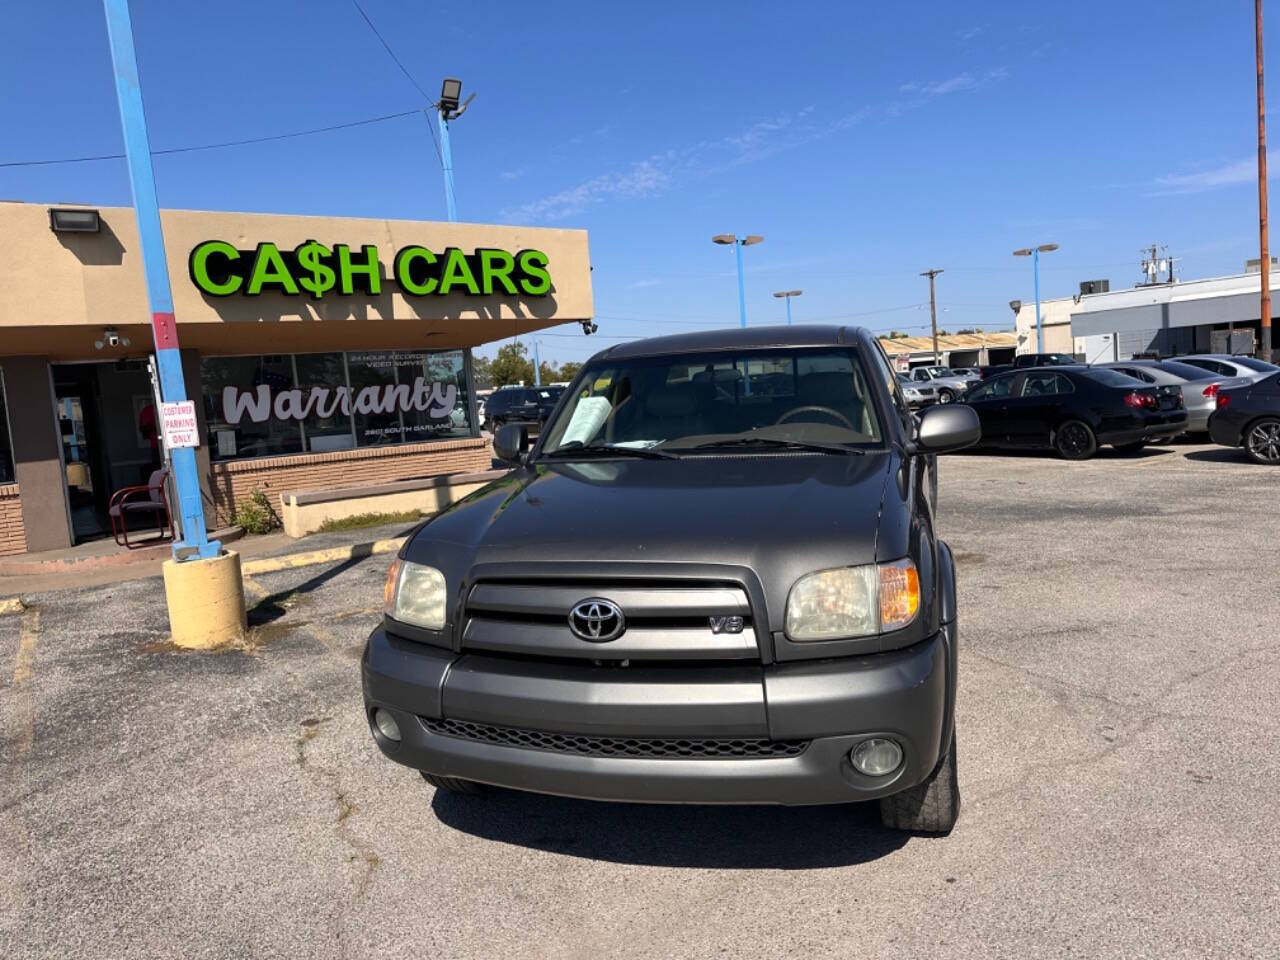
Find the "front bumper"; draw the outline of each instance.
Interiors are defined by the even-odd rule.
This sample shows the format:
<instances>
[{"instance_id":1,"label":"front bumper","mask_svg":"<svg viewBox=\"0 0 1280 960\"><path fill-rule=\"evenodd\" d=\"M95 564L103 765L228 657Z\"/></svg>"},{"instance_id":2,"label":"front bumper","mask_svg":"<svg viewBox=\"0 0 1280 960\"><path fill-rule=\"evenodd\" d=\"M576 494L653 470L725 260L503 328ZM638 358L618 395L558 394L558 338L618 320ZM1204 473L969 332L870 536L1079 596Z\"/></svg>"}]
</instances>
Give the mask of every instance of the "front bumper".
<instances>
[{"instance_id":1,"label":"front bumper","mask_svg":"<svg viewBox=\"0 0 1280 960\"><path fill-rule=\"evenodd\" d=\"M668 803L815 804L866 800L897 793L922 781L936 768L944 738L949 738L954 695L956 631L954 623L920 644L891 653L763 666L693 667L688 670L580 666L454 653L400 639L379 628L370 637L361 661L366 715L380 707L394 714L403 739L396 744L374 732L375 741L391 760L434 774L542 793L601 800ZM761 758L665 758L600 756L502 744L431 732L424 720L444 719L588 737L760 739L809 743L798 755ZM896 772L872 779L854 770L847 757L854 744L870 736L889 736L901 742L905 760Z\"/></svg>"}]
</instances>

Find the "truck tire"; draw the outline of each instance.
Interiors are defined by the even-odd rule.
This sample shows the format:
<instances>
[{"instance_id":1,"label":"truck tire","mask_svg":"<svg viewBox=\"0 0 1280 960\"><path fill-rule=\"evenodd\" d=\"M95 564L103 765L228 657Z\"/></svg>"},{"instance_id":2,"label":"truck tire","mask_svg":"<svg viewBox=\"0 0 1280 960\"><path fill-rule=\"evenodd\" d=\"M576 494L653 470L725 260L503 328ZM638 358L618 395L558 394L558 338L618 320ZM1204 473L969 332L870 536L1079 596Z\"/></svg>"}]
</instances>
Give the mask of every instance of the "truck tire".
<instances>
[{"instance_id":1,"label":"truck tire","mask_svg":"<svg viewBox=\"0 0 1280 960\"><path fill-rule=\"evenodd\" d=\"M482 794L486 789L485 785L464 779L434 775L424 771L420 771L422 778L437 789L456 794L471 795Z\"/></svg>"},{"instance_id":2,"label":"truck tire","mask_svg":"<svg viewBox=\"0 0 1280 960\"><path fill-rule=\"evenodd\" d=\"M955 399L955 395L953 391L947 388L941 388L938 392L938 404L951 404Z\"/></svg>"},{"instance_id":3,"label":"truck tire","mask_svg":"<svg viewBox=\"0 0 1280 960\"><path fill-rule=\"evenodd\" d=\"M960 809L955 735L953 731L950 745L946 754L928 779L912 788L880 800L881 819L884 826L893 829L925 833L948 834L956 824Z\"/></svg>"}]
</instances>

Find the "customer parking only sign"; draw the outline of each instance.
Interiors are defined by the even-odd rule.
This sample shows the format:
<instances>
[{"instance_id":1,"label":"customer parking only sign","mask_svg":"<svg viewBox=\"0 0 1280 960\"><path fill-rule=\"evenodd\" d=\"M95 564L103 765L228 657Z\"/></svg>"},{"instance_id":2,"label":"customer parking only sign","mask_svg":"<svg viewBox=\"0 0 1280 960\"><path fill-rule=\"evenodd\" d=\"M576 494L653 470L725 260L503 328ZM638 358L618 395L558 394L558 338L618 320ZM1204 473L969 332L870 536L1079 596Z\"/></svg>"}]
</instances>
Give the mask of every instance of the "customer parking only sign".
<instances>
[{"instance_id":1,"label":"customer parking only sign","mask_svg":"<svg viewBox=\"0 0 1280 960\"><path fill-rule=\"evenodd\" d=\"M189 400L180 402L167 402L162 404L162 420L163 440L165 448L170 450L184 447L192 448L199 447L198 428L194 401Z\"/></svg>"}]
</instances>

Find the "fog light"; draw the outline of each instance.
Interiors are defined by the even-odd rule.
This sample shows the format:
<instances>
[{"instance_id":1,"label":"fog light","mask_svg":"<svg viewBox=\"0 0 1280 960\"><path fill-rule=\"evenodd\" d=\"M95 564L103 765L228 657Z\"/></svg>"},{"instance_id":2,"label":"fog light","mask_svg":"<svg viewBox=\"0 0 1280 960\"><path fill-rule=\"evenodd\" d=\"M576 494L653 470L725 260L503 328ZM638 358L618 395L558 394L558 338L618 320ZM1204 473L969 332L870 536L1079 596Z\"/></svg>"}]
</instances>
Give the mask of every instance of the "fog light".
<instances>
[{"instance_id":1,"label":"fog light","mask_svg":"<svg viewBox=\"0 0 1280 960\"><path fill-rule=\"evenodd\" d=\"M892 740L880 738L871 738L861 742L851 751L850 758L852 764L859 772L871 776L884 776L896 770L902 762L903 753L899 744Z\"/></svg>"},{"instance_id":2,"label":"fog light","mask_svg":"<svg viewBox=\"0 0 1280 960\"><path fill-rule=\"evenodd\" d=\"M393 716L386 710L379 708L374 711L373 720L376 728L386 739L398 743L401 739L401 732Z\"/></svg>"}]
</instances>

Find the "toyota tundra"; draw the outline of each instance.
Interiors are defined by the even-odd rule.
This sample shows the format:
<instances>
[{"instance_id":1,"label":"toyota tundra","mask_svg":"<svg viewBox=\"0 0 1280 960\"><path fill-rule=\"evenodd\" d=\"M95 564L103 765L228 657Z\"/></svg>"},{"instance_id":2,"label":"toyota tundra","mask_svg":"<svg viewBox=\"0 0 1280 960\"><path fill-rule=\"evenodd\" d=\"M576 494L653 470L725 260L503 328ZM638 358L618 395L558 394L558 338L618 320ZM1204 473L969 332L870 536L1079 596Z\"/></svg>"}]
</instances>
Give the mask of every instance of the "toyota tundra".
<instances>
[{"instance_id":1,"label":"toyota tundra","mask_svg":"<svg viewBox=\"0 0 1280 960\"><path fill-rule=\"evenodd\" d=\"M886 826L942 834L952 829L960 808L955 731L958 620L953 556L935 530L937 453L971 445L980 437L977 417L967 405L945 405L912 414L888 359L871 333L847 327L792 326L662 337L607 348L585 363L531 448L523 425L505 425L494 437L494 451L512 470L428 520L409 537L387 574L384 618L369 638L362 657L363 695L371 735L386 757L417 770L438 789L467 794L493 786L599 800L655 802L815 804L877 800Z\"/></svg>"}]
</instances>

